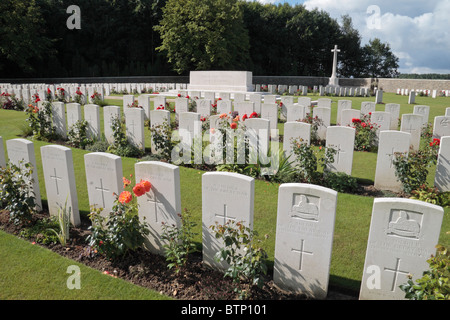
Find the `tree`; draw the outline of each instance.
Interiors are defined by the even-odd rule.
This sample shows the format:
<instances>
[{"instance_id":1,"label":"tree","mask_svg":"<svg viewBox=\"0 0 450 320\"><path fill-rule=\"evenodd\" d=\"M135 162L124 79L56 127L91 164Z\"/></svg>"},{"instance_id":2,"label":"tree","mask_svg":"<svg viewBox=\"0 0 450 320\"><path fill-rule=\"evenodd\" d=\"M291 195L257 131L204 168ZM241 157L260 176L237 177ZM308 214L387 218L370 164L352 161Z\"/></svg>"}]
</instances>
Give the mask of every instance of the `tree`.
<instances>
[{"instance_id":1,"label":"tree","mask_svg":"<svg viewBox=\"0 0 450 320\"><path fill-rule=\"evenodd\" d=\"M2 0L0 3L0 34L0 69L5 73L12 73L18 70L26 74L30 73L34 70L34 66L49 50L51 46L50 40L46 37L42 35L44 22L40 13L40 9L35 0Z\"/></svg>"},{"instance_id":2,"label":"tree","mask_svg":"<svg viewBox=\"0 0 450 320\"><path fill-rule=\"evenodd\" d=\"M339 49L341 50L339 57L338 74L342 77L352 77L357 78L362 75L364 68L364 54L363 49L361 46L361 37L358 31L353 26L351 17L348 15L344 15L341 17L342 21L340 28L341 32Z\"/></svg>"},{"instance_id":3,"label":"tree","mask_svg":"<svg viewBox=\"0 0 450 320\"><path fill-rule=\"evenodd\" d=\"M168 0L163 10L163 16L159 25L155 27L161 36L162 44L156 49L167 54L168 61L173 65L173 69L180 74L185 73L190 70L239 70L246 69L249 61L249 41L247 31L244 26L241 4L240 0Z\"/></svg>"},{"instance_id":4,"label":"tree","mask_svg":"<svg viewBox=\"0 0 450 320\"><path fill-rule=\"evenodd\" d=\"M363 76L367 77L378 78L387 78L398 77L399 73L397 69L399 67L398 63L399 59L392 52L390 47L388 43L382 43L380 39L376 38L374 40L370 40L368 44L364 46L363 51L365 68Z\"/></svg>"}]
</instances>

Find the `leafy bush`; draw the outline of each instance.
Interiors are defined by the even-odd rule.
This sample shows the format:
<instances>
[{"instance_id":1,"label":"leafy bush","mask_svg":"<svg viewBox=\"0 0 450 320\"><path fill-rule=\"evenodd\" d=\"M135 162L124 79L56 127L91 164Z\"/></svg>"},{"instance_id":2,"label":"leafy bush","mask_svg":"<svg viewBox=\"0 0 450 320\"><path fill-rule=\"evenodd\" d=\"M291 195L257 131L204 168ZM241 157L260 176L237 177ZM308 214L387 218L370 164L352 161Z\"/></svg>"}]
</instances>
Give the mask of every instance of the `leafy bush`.
<instances>
[{"instance_id":1,"label":"leafy bush","mask_svg":"<svg viewBox=\"0 0 450 320\"><path fill-rule=\"evenodd\" d=\"M441 193L436 187L430 187L424 184L417 189L411 192L411 199L415 199L426 202L434 204L441 206L446 207L450 206L450 192L445 192Z\"/></svg>"},{"instance_id":2,"label":"leafy bush","mask_svg":"<svg viewBox=\"0 0 450 320\"><path fill-rule=\"evenodd\" d=\"M169 123L165 122L159 125L148 127L152 135L152 144L156 152L160 155L162 159L169 161L171 159L171 155L173 146L172 142L170 138L171 136L171 128Z\"/></svg>"},{"instance_id":3,"label":"leafy bush","mask_svg":"<svg viewBox=\"0 0 450 320\"><path fill-rule=\"evenodd\" d=\"M93 139L88 138L87 133L88 122L84 120L78 120L70 129L69 127L68 136L68 143L73 147L78 148L85 149L94 142Z\"/></svg>"},{"instance_id":4,"label":"leafy bush","mask_svg":"<svg viewBox=\"0 0 450 320\"><path fill-rule=\"evenodd\" d=\"M355 192L358 188L357 178L342 172L332 172L326 171L324 178L324 185L327 187L339 192L346 192L350 193Z\"/></svg>"},{"instance_id":5,"label":"leafy bush","mask_svg":"<svg viewBox=\"0 0 450 320\"><path fill-rule=\"evenodd\" d=\"M162 240L167 242L164 246L165 251L164 252L166 259L169 262L168 267L170 269L174 268L175 273L179 273L186 264L188 259L189 254L195 251L196 247L194 243L194 238L196 234L193 231L194 226L195 228L196 223L192 221L192 217L189 211L185 209L184 213L179 215L181 219L181 227L179 228L175 225L168 225L167 223L163 223L163 227Z\"/></svg>"},{"instance_id":6,"label":"leafy bush","mask_svg":"<svg viewBox=\"0 0 450 320\"><path fill-rule=\"evenodd\" d=\"M89 216L92 224L89 228L91 234L86 238L90 246L94 248L99 252L105 254L108 258L116 259L125 255L130 251L133 251L143 246L146 236L150 232L146 222L141 222L137 213L137 203L133 198L129 191L123 191L120 195L116 195L116 199L111 212L105 216L101 214L102 208L97 208L93 207ZM134 195L141 196L151 188L144 187L141 180L133 189ZM124 182L127 181L126 186L128 186L130 182L124 178Z\"/></svg>"},{"instance_id":7,"label":"leafy bush","mask_svg":"<svg viewBox=\"0 0 450 320\"><path fill-rule=\"evenodd\" d=\"M10 215L10 220L15 224L23 223L28 225L31 221L32 216L36 211L36 202L34 193L32 190L33 181L32 176L33 169L31 163L21 162L17 166L9 162L6 167L0 167L0 189L1 203L3 208L9 211Z\"/></svg>"},{"instance_id":8,"label":"leafy bush","mask_svg":"<svg viewBox=\"0 0 450 320\"><path fill-rule=\"evenodd\" d=\"M323 171L326 171L327 165L333 162L336 151L333 147L325 148L325 152L320 151L324 148L320 147L318 149L311 145L306 143L302 139L298 140L294 139L292 140L293 152L297 160L296 166L298 178L301 182L323 185L323 173L319 171L319 165L321 166Z\"/></svg>"},{"instance_id":9,"label":"leafy bush","mask_svg":"<svg viewBox=\"0 0 450 320\"><path fill-rule=\"evenodd\" d=\"M397 153L393 161L393 164L395 168L395 173L399 181L402 183L403 191L408 194L415 190L421 189L421 186L426 185L426 182L429 171L428 170L431 166L437 162L437 156L439 145L438 139L436 140L426 148L411 152L407 155L403 153Z\"/></svg>"},{"instance_id":10,"label":"leafy bush","mask_svg":"<svg viewBox=\"0 0 450 320\"><path fill-rule=\"evenodd\" d=\"M27 121L32 129L34 137L38 140L47 141L54 141L57 137L56 130L52 123L52 109L51 102L45 102L42 110L39 110L37 106L32 106L27 109L28 117Z\"/></svg>"},{"instance_id":11,"label":"leafy bush","mask_svg":"<svg viewBox=\"0 0 450 320\"><path fill-rule=\"evenodd\" d=\"M264 284L264 280L263 276L267 273L267 266L266 262L268 257L266 252L258 244L259 241L256 240L257 233L240 222L229 220L223 225L217 224L210 227L215 233L215 237L222 240L225 246L216 254L215 259L218 261L225 261L230 265L225 272L225 277L231 277L236 285L235 291L239 294L239 299L247 298L248 293L241 289L241 279L249 280L252 284L260 287Z\"/></svg>"},{"instance_id":12,"label":"leafy bush","mask_svg":"<svg viewBox=\"0 0 450 320\"><path fill-rule=\"evenodd\" d=\"M113 136L114 142L108 147L107 151L122 157L139 157L143 155L143 151L134 145L129 142L126 135L126 129L125 124L117 117L113 118L111 123L111 127L113 131Z\"/></svg>"},{"instance_id":13,"label":"leafy bush","mask_svg":"<svg viewBox=\"0 0 450 320\"><path fill-rule=\"evenodd\" d=\"M105 152L107 151L109 147L109 143L104 139L99 140L95 141L90 145L86 145L86 150L93 152Z\"/></svg>"},{"instance_id":14,"label":"leafy bush","mask_svg":"<svg viewBox=\"0 0 450 320\"><path fill-rule=\"evenodd\" d=\"M400 286L400 289L405 292L405 298L412 300L450 300L450 253L446 247L438 245L437 248L437 255L430 258L427 261L429 265L429 270L425 271L422 278L416 280L416 283L410 278L407 283Z\"/></svg>"},{"instance_id":15,"label":"leafy bush","mask_svg":"<svg viewBox=\"0 0 450 320\"><path fill-rule=\"evenodd\" d=\"M368 115L364 115L361 119L355 118L351 120L356 131L355 134L355 143L354 150L359 151L372 151L378 147L376 141L377 137L376 133L377 129L377 125L371 123L369 118L370 114Z\"/></svg>"}]
</instances>

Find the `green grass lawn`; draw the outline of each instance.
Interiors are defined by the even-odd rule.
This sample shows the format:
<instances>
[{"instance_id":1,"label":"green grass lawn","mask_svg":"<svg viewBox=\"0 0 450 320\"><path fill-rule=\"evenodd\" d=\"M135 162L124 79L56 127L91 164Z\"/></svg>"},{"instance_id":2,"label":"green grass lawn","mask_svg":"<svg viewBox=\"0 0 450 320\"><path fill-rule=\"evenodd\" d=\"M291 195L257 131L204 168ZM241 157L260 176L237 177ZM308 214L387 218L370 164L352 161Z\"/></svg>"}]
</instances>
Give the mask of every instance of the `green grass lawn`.
<instances>
[{"instance_id":1,"label":"green grass lawn","mask_svg":"<svg viewBox=\"0 0 450 320\"><path fill-rule=\"evenodd\" d=\"M363 272L364 261L373 202L374 198L341 193L338 197L336 221L330 272L330 284L358 291ZM255 182L255 197L254 226L261 238L266 234L270 236L264 243L264 248L268 252L271 266L273 264L275 237L278 190L279 185L259 180ZM197 225L195 231L197 232L196 243L201 246L201 181L202 171L180 166L182 207L190 210ZM12 287L14 282L21 282L13 275L15 267L21 262L4 260L10 250L9 243L14 241L9 237L0 234L0 285L1 289L0 298L18 299L22 297ZM89 207L83 157L88 151L73 149L73 155L80 212L83 216L89 213ZM377 153L355 152L354 155L352 175L367 184L373 184ZM6 150L6 140L17 138L27 114L15 111L0 110L0 134L3 138ZM22 295L31 296L38 291L44 291L47 296L58 298L80 299L85 296L74 293L65 293L54 289L53 284L46 283L43 278L41 282L37 280L19 290L30 291ZM416 103L431 106L430 119L445 114L445 108L450 106L450 99L442 97L434 99L430 97L416 97ZM413 106L407 103L408 97L384 93L384 103L400 103L402 113L413 113ZM39 148L47 143L40 141L34 141L42 199L45 203L46 197L44 180L42 175L41 160ZM439 243L450 246L450 220L449 216L450 208L446 208ZM332 97L332 123L335 123L338 99L352 99L354 109L359 109L361 101L374 101L374 98ZM39 247L23 244L14 244L14 246L25 246L29 256L39 260L44 253ZM122 157L124 176L134 173L134 165L138 159ZM47 263L49 269L64 263L56 258ZM98 291L106 291L100 296L109 296L109 288L99 284ZM150 132L146 129L146 148L150 149ZM122 101L117 99L107 101L112 105L122 106ZM377 110L384 111L384 105L377 105ZM129 298L134 299L134 293L130 291ZM429 181L433 182L434 176L430 174ZM315 100L320 96L309 95ZM40 270L44 275L46 266ZM67 279L67 275L63 273L62 278ZM1 283L5 277L7 284ZM117 286L123 285L118 282Z\"/></svg>"}]
</instances>

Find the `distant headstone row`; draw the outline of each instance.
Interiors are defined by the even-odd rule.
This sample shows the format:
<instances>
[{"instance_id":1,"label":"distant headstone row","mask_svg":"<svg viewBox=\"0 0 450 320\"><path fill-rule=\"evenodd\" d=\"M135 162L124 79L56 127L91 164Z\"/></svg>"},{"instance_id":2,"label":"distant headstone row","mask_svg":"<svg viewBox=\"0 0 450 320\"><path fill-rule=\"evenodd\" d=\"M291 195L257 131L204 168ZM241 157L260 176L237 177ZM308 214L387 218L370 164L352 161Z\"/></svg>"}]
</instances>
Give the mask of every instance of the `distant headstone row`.
<instances>
[{"instance_id":1,"label":"distant headstone row","mask_svg":"<svg viewBox=\"0 0 450 320\"><path fill-rule=\"evenodd\" d=\"M317 299L324 299L327 295L338 198L336 191L316 185L297 183L286 183L279 186L273 275L274 283L282 289L302 293ZM433 254L439 237L444 211L442 207L415 200L392 198L380 198L374 200L372 216L360 293L360 299L401 299L405 296L398 286L407 281L407 275L411 274L418 279L428 267L426 260ZM220 270L227 268L226 263L218 263L213 257L224 244L214 237L210 226L230 221L241 222L253 230L254 223L255 179L238 173L208 172L202 176L202 242L204 263ZM151 230L146 243L147 250L161 254L163 249L162 232L162 222L180 226L181 201L180 186L180 172L177 166L161 162L143 161L135 164L135 178L137 182L143 179L151 182L151 190L139 199L139 216L147 221ZM68 204L72 209L72 224L79 224L77 194L71 149L55 145L41 146L43 172L50 212L54 216L58 205ZM120 157L106 153L96 152L84 155L89 204L104 208L103 215L110 211L114 200L114 194L120 194L123 189L122 161ZM31 162L36 167L33 142L22 139L6 140L8 155L13 163L22 159ZM448 140L446 136L443 144L448 158ZM39 183L35 175L34 191L38 191ZM0 157L1 165L5 164L4 157Z\"/></svg>"},{"instance_id":2,"label":"distant headstone row","mask_svg":"<svg viewBox=\"0 0 450 320\"><path fill-rule=\"evenodd\" d=\"M450 90L439 90L433 89L435 90L419 89L402 89L398 88L396 92L397 95L408 96L409 98L409 104L411 104L415 103L415 97L418 95L426 96L430 96L433 98L435 98L439 96L444 97L450 97Z\"/></svg>"}]
</instances>

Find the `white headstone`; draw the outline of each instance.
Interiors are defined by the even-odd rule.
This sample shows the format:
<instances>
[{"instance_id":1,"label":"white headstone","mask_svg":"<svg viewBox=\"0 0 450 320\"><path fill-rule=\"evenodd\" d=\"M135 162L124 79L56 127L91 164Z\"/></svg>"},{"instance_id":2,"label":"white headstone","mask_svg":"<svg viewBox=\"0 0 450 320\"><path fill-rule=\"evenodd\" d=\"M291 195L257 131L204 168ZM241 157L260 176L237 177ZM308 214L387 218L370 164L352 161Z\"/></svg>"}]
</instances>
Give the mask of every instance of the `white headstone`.
<instances>
[{"instance_id":1,"label":"white headstone","mask_svg":"<svg viewBox=\"0 0 450 320\"><path fill-rule=\"evenodd\" d=\"M202 179L202 234L203 260L205 264L215 268L223 270L227 268L226 262L217 262L214 257L224 246L221 240L216 239L214 233L210 227L217 223L223 225L229 220L237 222L242 222L246 227L253 228L254 200L255 180L250 177L236 173L220 172L208 172L203 174Z\"/></svg>"},{"instance_id":2,"label":"white headstone","mask_svg":"<svg viewBox=\"0 0 450 320\"><path fill-rule=\"evenodd\" d=\"M428 123L429 117L430 107L425 105L415 105L414 108L413 114L418 114L422 116L423 118L423 123L422 121L423 126L426 126Z\"/></svg>"},{"instance_id":3,"label":"white headstone","mask_svg":"<svg viewBox=\"0 0 450 320\"><path fill-rule=\"evenodd\" d=\"M406 132L411 134L411 138L410 143L412 149L415 150L419 150L422 129L423 119L421 115L415 114L404 114L403 113L401 122L400 131Z\"/></svg>"},{"instance_id":4,"label":"white headstone","mask_svg":"<svg viewBox=\"0 0 450 320\"><path fill-rule=\"evenodd\" d=\"M276 104L276 95L264 95L263 99L263 103L266 104Z\"/></svg>"},{"instance_id":5,"label":"white headstone","mask_svg":"<svg viewBox=\"0 0 450 320\"><path fill-rule=\"evenodd\" d=\"M415 92L413 91L412 90L409 94L408 100L408 104L414 104L415 102Z\"/></svg>"},{"instance_id":6,"label":"white headstone","mask_svg":"<svg viewBox=\"0 0 450 320\"><path fill-rule=\"evenodd\" d=\"M445 116L450 116L450 107L447 107L446 109Z\"/></svg>"},{"instance_id":7,"label":"white headstone","mask_svg":"<svg viewBox=\"0 0 450 320\"><path fill-rule=\"evenodd\" d=\"M180 172L179 167L167 163L156 161L143 161L135 164L135 172L136 184L143 180L148 180L151 184L151 190L137 199L139 207L138 211L140 219L148 223L150 231L145 246L149 250L155 253L163 254L164 250L163 246L166 244L162 239L163 231L163 223L172 226L181 227L181 219L179 215L182 214L180 184Z\"/></svg>"},{"instance_id":8,"label":"white headstone","mask_svg":"<svg viewBox=\"0 0 450 320\"><path fill-rule=\"evenodd\" d=\"M282 119L287 119L287 108L290 106L294 105L294 97L292 96L281 96L280 101L281 99L280 117Z\"/></svg>"},{"instance_id":9,"label":"white headstone","mask_svg":"<svg viewBox=\"0 0 450 320\"><path fill-rule=\"evenodd\" d=\"M100 118L100 108L98 105L88 104L84 106L84 120L87 121L87 134L89 138L100 139L101 135Z\"/></svg>"},{"instance_id":10,"label":"white headstone","mask_svg":"<svg viewBox=\"0 0 450 320\"><path fill-rule=\"evenodd\" d=\"M262 95L260 94L249 94L249 101L254 103L254 111L258 113L259 114L261 113Z\"/></svg>"},{"instance_id":11,"label":"white headstone","mask_svg":"<svg viewBox=\"0 0 450 320\"><path fill-rule=\"evenodd\" d=\"M337 113L336 123L337 125L341 125L341 119L342 111L348 109L352 109L352 101L350 100L338 100L338 104Z\"/></svg>"},{"instance_id":12,"label":"white headstone","mask_svg":"<svg viewBox=\"0 0 450 320\"><path fill-rule=\"evenodd\" d=\"M115 118L119 118L120 120L120 107L116 106L105 106L103 107L104 119L104 134L107 141L107 142L112 143L114 142L113 131L111 127L113 123L113 119Z\"/></svg>"},{"instance_id":13,"label":"white headstone","mask_svg":"<svg viewBox=\"0 0 450 320\"><path fill-rule=\"evenodd\" d=\"M340 125L343 126L354 126L352 120L353 119L360 119L361 117L361 111L356 109L343 109L341 113L341 121Z\"/></svg>"},{"instance_id":14,"label":"white headstone","mask_svg":"<svg viewBox=\"0 0 450 320\"><path fill-rule=\"evenodd\" d=\"M352 169L353 159L353 155L355 136L355 129L350 127L344 126L328 126L326 134L326 147L335 149L336 153L334 156L334 162L328 164L326 168L332 172L342 172L351 175Z\"/></svg>"},{"instance_id":15,"label":"white headstone","mask_svg":"<svg viewBox=\"0 0 450 320\"><path fill-rule=\"evenodd\" d=\"M410 141L411 134L404 132L387 130L389 131L381 131L379 137L379 144L376 167L374 185L378 190L388 190L396 192L402 191L402 185L395 173L395 168L393 161L395 158L395 153L403 153L407 155L409 151Z\"/></svg>"},{"instance_id":16,"label":"white headstone","mask_svg":"<svg viewBox=\"0 0 450 320\"><path fill-rule=\"evenodd\" d=\"M298 292L317 299L323 299L327 297L332 247L334 231L337 200L337 192L330 189L309 184L287 183L279 186L274 264L274 283L283 290Z\"/></svg>"},{"instance_id":17,"label":"white headstone","mask_svg":"<svg viewBox=\"0 0 450 320\"><path fill-rule=\"evenodd\" d=\"M144 128L145 114L143 109L139 108L130 108L127 113L126 122L126 134L129 142L141 150L145 150L145 132Z\"/></svg>"},{"instance_id":18,"label":"white headstone","mask_svg":"<svg viewBox=\"0 0 450 320\"><path fill-rule=\"evenodd\" d=\"M198 112L201 116L202 117L207 117L211 115L211 100L204 99L201 99L197 100L197 114Z\"/></svg>"},{"instance_id":19,"label":"white headstone","mask_svg":"<svg viewBox=\"0 0 450 320\"><path fill-rule=\"evenodd\" d=\"M36 164L36 160L34 146L33 142L25 139L18 138L16 139L11 139L6 141L7 152L9 161L20 168L24 167L20 163L22 160L23 164L28 163L32 164L32 173L31 178L33 181L32 186L32 190L34 193L37 210L41 210L44 208L42 206L40 189L38 177L38 172Z\"/></svg>"},{"instance_id":20,"label":"white headstone","mask_svg":"<svg viewBox=\"0 0 450 320\"><path fill-rule=\"evenodd\" d=\"M398 129L398 125L400 118L400 104L390 103L389 103L385 105L385 111L390 113L390 130L396 130Z\"/></svg>"},{"instance_id":21,"label":"white headstone","mask_svg":"<svg viewBox=\"0 0 450 320\"><path fill-rule=\"evenodd\" d=\"M71 223L75 226L80 225L80 218L78 204L78 200L72 153L71 149L63 146L55 145L49 145L40 147L42 160L43 172L50 215L58 216L59 210L67 205L66 209L70 212L70 217Z\"/></svg>"},{"instance_id":22,"label":"white headstone","mask_svg":"<svg viewBox=\"0 0 450 320\"><path fill-rule=\"evenodd\" d=\"M319 98L317 101L317 107L322 107L331 108L332 100L327 98Z\"/></svg>"},{"instance_id":23,"label":"white headstone","mask_svg":"<svg viewBox=\"0 0 450 320\"><path fill-rule=\"evenodd\" d=\"M302 120L306 118L306 107L302 105L296 104L292 105L290 105L286 106L287 116L286 118L287 122L301 121Z\"/></svg>"},{"instance_id":24,"label":"white headstone","mask_svg":"<svg viewBox=\"0 0 450 320\"><path fill-rule=\"evenodd\" d=\"M90 206L95 206L98 208L103 208L102 215L107 217L111 211L116 199L114 194L119 195L123 190L123 182L122 159L118 156L109 153L99 152L92 152L84 155L85 168L89 203Z\"/></svg>"},{"instance_id":25,"label":"white headstone","mask_svg":"<svg viewBox=\"0 0 450 320\"><path fill-rule=\"evenodd\" d=\"M377 90L376 93L376 104L381 104L383 100L383 91L381 90Z\"/></svg>"},{"instance_id":26,"label":"white headstone","mask_svg":"<svg viewBox=\"0 0 450 320\"><path fill-rule=\"evenodd\" d=\"M429 269L428 259L437 252L435 247L438 243L444 211L442 207L420 201L401 198L376 198L374 202L362 279L359 300L400 300L405 299L405 292L398 287L408 281L408 275L412 275L414 281L422 277L424 271Z\"/></svg>"},{"instance_id":27,"label":"white headstone","mask_svg":"<svg viewBox=\"0 0 450 320\"><path fill-rule=\"evenodd\" d=\"M441 137L448 136L450 136L450 116L436 116L434 120L433 133L433 138L441 139Z\"/></svg>"},{"instance_id":28,"label":"white headstone","mask_svg":"<svg viewBox=\"0 0 450 320\"><path fill-rule=\"evenodd\" d=\"M297 104L302 105L306 107L311 107L311 98L307 97L299 97L297 103Z\"/></svg>"},{"instance_id":29,"label":"white headstone","mask_svg":"<svg viewBox=\"0 0 450 320\"><path fill-rule=\"evenodd\" d=\"M77 103L70 103L66 105L67 113L67 127L70 131L70 128L76 124L77 122L82 120L81 109L81 105Z\"/></svg>"},{"instance_id":30,"label":"white headstone","mask_svg":"<svg viewBox=\"0 0 450 320\"><path fill-rule=\"evenodd\" d=\"M181 97L175 99L175 111L177 116L179 117L179 114L183 112L189 112L189 99L187 98Z\"/></svg>"},{"instance_id":31,"label":"white headstone","mask_svg":"<svg viewBox=\"0 0 450 320\"><path fill-rule=\"evenodd\" d=\"M165 96L161 96L157 95L155 96L151 96L153 101L153 110L156 110L158 107L166 109L166 98Z\"/></svg>"},{"instance_id":32,"label":"white headstone","mask_svg":"<svg viewBox=\"0 0 450 320\"><path fill-rule=\"evenodd\" d=\"M276 130L278 126L278 105L275 103L271 104L263 103L261 106L261 118L266 119L270 121L270 129L272 130Z\"/></svg>"},{"instance_id":33,"label":"white headstone","mask_svg":"<svg viewBox=\"0 0 450 320\"><path fill-rule=\"evenodd\" d=\"M441 192L446 192L450 191L450 136L445 136L440 139L440 147L437 161L435 178L434 183L435 187Z\"/></svg>"},{"instance_id":34,"label":"white headstone","mask_svg":"<svg viewBox=\"0 0 450 320\"><path fill-rule=\"evenodd\" d=\"M331 116L331 108L325 107L316 107L314 108L313 109L313 115L314 119L317 116L322 122L320 126L319 124L317 131L317 135L320 140L324 140L326 139L326 135L327 127L330 126Z\"/></svg>"},{"instance_id":35,"label":"white headstone","mask_svg":"<svg viewBox=\"0 0 450 320\"><path fill-rule=\"evenodd\" d=\"M370 117L370 121L376 129L376 133L378 137L380 132L381 131L386 130L390 130L391 122L390 118L391 114L389 112L377 111L373 111Z\"/></svg>"},{"instance_id":36,"label":"white headstone","mask_svg":"<svg viewBox=\"0 0 450 320\"><path fill-rule=\"evenodd\" d=\"M305 143L308 145L310 144L311 132L311 124L303 122L286 122L284 126L283 149L286 157L290 157L288 161L296 163L296 157L293 152L293 146L292 144L295 140L298 143Z\"/></svg>"},{"instance_id":37,"label":"white headstone","mask_svg":"<svg viewBox=\"0 0 450 320\"><path fill-rule=\"evenodd\" d=\"M143 94L138 96L138 105L141 106L144 111L146 120L150 119L151 100L150 95L146 94Z\"/></svg>"},{"instance_id":38,"label":"white headstone","mask_svg":"<svg viewBox=\"0 0 450 320\"><path fill-rule=\"evenodd\" d=\"M184 112L179 114L179 134L183 141L187 143L188 145L192 145L193 139L202 137L202 123L200 119L201 117L199 113L188 112Z\"/></svg>"},{"instance_id":39,"label":"white headstone","mask_svg":"<svg viewBox=\"0 0 450 320\"><path fill-rule=\"evenodd\" d=\"M230 100L223 100L223 99L217 101L217 114L225 114L229 115L232 111L232 101Z\"/></svg>"},{"instance_id":40,"label":"white headstone","mask_svg":"<svg viewBox=\"0 0 450 320\"><path fill-rule=\"evenodd\" d=\"M373 112L376 111L376 104L373 102L368 102L366 101L361 103L361 116L368 115Z\"/></svg>"},{"instance_id":41,"label":"white headstone","mask_svg":"<svg viewBox=\"0 0 450 320\"><path fill-rule=\"evenodd\" d=\"M265 156L267 155L269 149L270 129L270 122L268 119L258 118L251 118L246 120L245 119L246 133L249 137L250 150L249 154L256 156L260 153ZM252 158L252 159L256 161L256 158ZM252 163L257 163L255 162L249 162Z\"/></svg>"},{"instance_id":42,"label":"white headstone","mask_svg":"<svg viewBox=\"0 0 450 320\"><path fill-rule=\"evenodd\" d=\"M234 99L234 104L238 103L243 102L245 101L246 95L245 93L234 93L233 98L234 98L233 101Z\"/></svg>"},{"instance_id":43,"label":"white headstone","mask_svg":"<svg viewBox=\"0 0 450 320\"><path fill-rule=\"evenodd\" d=\"M52 108L53 126L55 127L56 133L64 138L67 136L66 115L65 104L62 102L52 102Z\"/></svg>"},{"instance_id":44,"label":"white headstone","mask_svg":"<svg viewBox=\"0 0 450 320\"><path fill-rule=\"evenodd\" d=\"M123 95L123 103L124 113L126 109L132 105L133 105L136 100L134 95Z\"/></svg>"}]
</instances>

